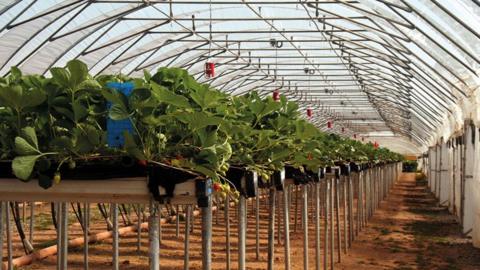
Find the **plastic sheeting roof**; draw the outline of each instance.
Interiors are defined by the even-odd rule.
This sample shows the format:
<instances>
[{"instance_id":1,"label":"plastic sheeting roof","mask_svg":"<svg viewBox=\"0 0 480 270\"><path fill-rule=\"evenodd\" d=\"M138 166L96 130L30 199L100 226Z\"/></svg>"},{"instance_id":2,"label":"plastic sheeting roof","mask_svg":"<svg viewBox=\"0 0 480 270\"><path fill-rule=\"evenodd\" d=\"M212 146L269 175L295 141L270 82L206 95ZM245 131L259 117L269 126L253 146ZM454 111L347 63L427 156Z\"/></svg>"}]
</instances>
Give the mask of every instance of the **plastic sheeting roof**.
<instances>
[{"instance_id":1,"label":"plastic sheeting roof","mask_svg":"<svg viewBox=\"0 0 480 270\"><path fill-rule=\"evenodd\" d=\"M92 74L109 73L141 75L144 69L153 71L162 66L174 66L186 68L198 79L224 91L239 94L256 89L267 95L276 89L314 111L313 121L322 129L326 129L326 121L334 121L334 132L347 135L374 139L397 151L419 153L435 140L449 117L454 115L460 101L470 97L479 84L480 44L480 0L332 0L328 1L298 0L180 0L139 1L129 0L80 1L76 0L0 0L0 75L8 74L10 66L17 66L27 73L47 74L50 67L64 65L69 60L77 58L87 63ZM204 65L207 60L216 63L216 77L210 79L204 78Z\"/></svg>"}]
</instances>

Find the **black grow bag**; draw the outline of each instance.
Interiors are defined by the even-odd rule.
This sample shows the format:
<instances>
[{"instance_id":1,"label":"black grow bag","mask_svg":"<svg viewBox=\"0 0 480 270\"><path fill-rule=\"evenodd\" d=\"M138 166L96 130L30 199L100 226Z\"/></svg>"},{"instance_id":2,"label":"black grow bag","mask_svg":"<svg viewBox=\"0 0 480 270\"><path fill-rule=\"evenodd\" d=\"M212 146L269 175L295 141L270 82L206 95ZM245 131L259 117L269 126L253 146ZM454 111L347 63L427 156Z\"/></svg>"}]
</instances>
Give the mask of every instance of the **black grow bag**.
<instances>
[{"instance_id":1,"label":"black grow bag","mask_svg":"<svg viewBox=\"0 0 480 270\"><path fill-rule=\"evenodd\" d=\"M230 167L226 174L226 178L233 183L235 189L239 191L241 195L247 198L253 197L257 196L257 188L259 184L257 173L249 171L244 168L238 168Z\"/></svg>"}]
</instances>

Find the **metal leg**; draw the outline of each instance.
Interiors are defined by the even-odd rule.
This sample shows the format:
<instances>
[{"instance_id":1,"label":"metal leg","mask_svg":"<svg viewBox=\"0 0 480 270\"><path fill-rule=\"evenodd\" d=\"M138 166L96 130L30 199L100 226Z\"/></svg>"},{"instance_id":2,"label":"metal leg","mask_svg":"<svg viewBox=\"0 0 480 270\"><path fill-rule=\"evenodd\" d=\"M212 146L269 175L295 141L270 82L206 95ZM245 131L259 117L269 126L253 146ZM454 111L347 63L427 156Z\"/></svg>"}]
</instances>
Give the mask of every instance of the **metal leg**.
<instances>
[{"instance_id":1,"label":"metal leg","mask_svg":"<svg viewBox=\"0 0 480 270\"><path fill-rule=\"evenodd\" d=\"M113 251L112 258L113 256L112 265L112 269L117 270L119 269L119 244L118 223L118 206L115 202L111 204L113 219L113 232L112 230L113 236L112 247Z\"/></svg>"},{"instance_id":2,"label":"metal leg","mask_svg":"<svg viewBox=\"0 0 480 270\"><path fill-rule=\"evenodd\" d=\"M295 216L294 220L295 218L294 225L294 232L297 232L298 215L298 186L296 186L294 187L295 191Z\"/></svg>"},{"instance_id":3,"label":"metal leg","mask_svg":"<svg viewBox=\"0 0 480 270\"><path fill-rule=\"evenodd\" d=\"M34 226L34 219L35 203L32 201L30 204L30 213L29 230L29 242L33 245ZM25 205L24 206L25 208Z\"/></svg>"},{"instance_id":4,"label":"metal leg","mask_svg":"<svg viewBox=\"0 0 480 270\"><path fill-rule=\"evenodd\" d=\"M279 245L283 244L282 243L281 231L281 218L282 212L281 214L282 204L282 200L280 196L277 196L277 213L276 218L277 216L277 223L276 221L277 227L277 240ZM282 193L284 192L283 190Z\"/></svg>"},{"instance_id":5,"label":"metal leg","mask_svg":"<svg viewBox=\"0 0 480 270\"><path fill-rule=\"evenodd\" d=\"M142 227L141 229L142 217L141 219L142 214L141 207L139 203L137 206L137 226L137 252L140 252L141 246L141 237Z\"/></svg>"},{"instance_id":6,"label":"metal leg","mask_svg":"<svg viewBox=\"0 0 480 270\"><path fill-rule=\"evenodd\" d=\"M226 270L230 270L231 266L230 264L231 260L230 238L230 212L229 214L230 204L229 198L228 195L225 199L225 204L224 215L226 231Z\"/></svg>"},{"instance_id":7,"label":"metal leg","mask_svg":"<svg viewBox=\"0 0 480 270\"><path fill-rule=\"evenodd\" d=\"M285 270L290 270L290 234L289 221L290 223L289 214L289 202L288 204L289 198L289 189L287 188L283 193L283 210L284 232L284 240Z\"/></svg>"},{"instance_id":8,"label":"metal leg","mask_svg":"<svg viewBox=\"0 0 480 270\"><path fill-rule=\"evenodd\" d=\"M348 220L347 217L347 212L348 214L347 205L347 179L350 179L350 177L344 177L341 185L342 187L343 194L342 198L343 202L343 215L344 243L343 245L344 253L347 254L348 240L349 239L351 226L347 226L352 224L347 224L347 219L349 222L350 218L350 215L348 215Z\"/></svg>"},{"instance_id":9,"label":"metal leg","mask_svg":"<svg viewBox=\"0 0 480 270\"><path fill-rule=\"evenodd\" d=\"M2 201L0 201L0 269L2 268L3 264L3 250L4 232L4 202Z\"/></svg>"},{"instance_id":10,"label":"metal leg","mask_svg":"<svg viewBox=\"0 0 480 270\"><path fill-rule=\"evenodd\" d=\"M320 186L319 182L314 184L315 190L315 196L314 194L315 200L315 252L316 270L320 270L321 266L321 262L320 257L321 256L320 251L320 199Z\"/></svg>"},{"instance_id":11,"label":"metal leg","mask_svg":"<svg viewBox=\"0 0 480 270\"><path fill-rule=\"evenodd\" d=\"M158 209L157 204L158 203L154 202L150 204L150 214L148 218L149 230L149 258L150 270L160 270L159 259L159 228Z\"/></svg>"},{"instance_id":12,"label":"metal leg","mask_svg":"<svg viewBox=\"0 0 480 270\"><path fill-rule=\"evenodd\" d=\"M90 207L89 203L85 203L84 206L84 217L83 215L84 221L83 219L84 229L83 233L84 241L84 260L83 265L84 263L84 269L87 270L89 269L89 257L88 259L89 253L89 234L88 236L89 228L89 223Z\"/></svg>"},{"instance_id":13,"label":"metal leg","mask_svg":"<svg viewBox=\"0 0 480 270\"><path fill-rule=\"evenodd\" d=\"M255 209L256 229L256 260L259 260L260 256L259 231L260 230L259 223L259 215L260 201L259 197L260 197L257 187L257 195L255 198L255 205L256 211Z\"/></svg>"},{"instance_id":14,"label":"metal leg","mask_svg":"<svg viewBox=\"0 0 480 270\"><path fill-rule=\"evenodd\" d=\"M330 180L331 184L330 193L330 199L329 197L330 203L330 210L329 208L330 214L330 219L331 223L330 230L330 238L331 236L330 243L330 268L333 269L334 267L334 250L335 244L334 215L334 195L335 189L334 191L335 178L331 178Z\"/></svg>"},{"instance_id":15,"label":"metal leg","mask_svg":"<svg viewBox=\"0 0 480 270\"><path fill-rule=\"evenodd\" d=\"M190 236L190 228L189 230L190 224L190 215L192 215L192 207L191 205L187 205L186 210L186 215L185 222L186 220L184 234L185 234L184 245L184 270L188 270L189 268L189 256ZM178 210L178 205L177 208Z\"/></svg>"},{"instance_id":16,"label":"metal leg","mask_svg":"<svg viewBox=\"0 0 480 270\"><path fill-rule=\"evenodd\" d=\"M60 205L60 217L61 215L60 224L61 229L60 244L60 265L62 270L68 269L67 268L68 244L68 208L67 203L63 202Z\"/></svg>"},{"instance_id":17,"label":"metal leg","mask_svg":"<svg viewBox=\"0 0 480 270\"><path fill-rule=\"evenodd\" d=\"M328 270L328 257L329 237L329 214L330 208L329 204L330 190L330 184L329 179L325 179L325 190L324 203L325 207L324 224L324 270Z\"/></svg>"},{"instance_id":18,"label":"metal leg","mask_svg":"<svg viewBox=\"0 0 480 270\"><path fill-rule=\"evenodd\" d=\"M275 222L275 207L276 195L276 191L274 188L270 188L269 201L270 207L268 231L268 270L273 270L274 268L274 244Z\"/></svg>"},{"instance_id":19,"label":"metal leg","mask_svg":"<svg viewBox=\"0 0 480 270\"><path fill-rule=\"evenodd\" d=\"M304 234L304 248L303 246L304 252L304 269L307 270L309 269L308 239L308 192L307 185L303 185L303 204L302 215Z\"/></svg>"},{"instance_id":20,"label":"metal leg","mask_svg":"<svg viewBox=\"0 0 480 270\"><path fill-rule=\"evenodd\" d=\"M246 200L244 196L240 196L238 203L238 269L241 270L245 270L245 266L246 260L245 262L246 248Z\"/></svg>"},{"instance_id":21,"label":"metal leg","mask_svg":"<svg viewBox=\"0 0 480 270\"><path fill-rule=\"evenodd\" d=\"M338 245L337 250L338 258L338 262L341 262L341 244L342 246L340 227L340 220L339 216L340 208L339 197L340 179L336 178L338 179L335 179L335 212L337 241Z\"/></svg>"},{"instance_id":22,"label":"metal leg","mask_svg":"<svg viewBox=\"0 0 480 270\"><path fill-rule=\"evenodd\" d=\"M179 207L180 206L176 205L176 223L175 221L176 225L176 237L179 238Z\"/></svg>"},{"instance_id":23,"label":"metal leg","mask_svg":"<svg viewBox=\"0 0 480 270\"><path fill-rule=\"evenodd\" d=\"M202 270L210 270L212 261L211 253L212 243L212 201L210 196L208 200L207 206L201 208L202 220Z\"/></svg>"}]
</instances>

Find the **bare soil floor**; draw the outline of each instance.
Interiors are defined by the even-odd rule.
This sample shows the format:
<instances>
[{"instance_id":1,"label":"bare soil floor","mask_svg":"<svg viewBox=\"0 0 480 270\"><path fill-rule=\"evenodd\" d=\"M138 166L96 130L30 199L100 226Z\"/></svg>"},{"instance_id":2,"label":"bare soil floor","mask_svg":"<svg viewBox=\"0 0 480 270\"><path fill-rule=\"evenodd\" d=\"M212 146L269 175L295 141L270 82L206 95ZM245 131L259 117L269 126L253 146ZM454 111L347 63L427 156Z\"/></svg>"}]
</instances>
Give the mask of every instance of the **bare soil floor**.
<instances>
[{"instance_id":1,"label":"bare soil floor","mask_svg":"<svg viewBox=\"0 0 480 270\"><path fill-rule=\"evenodd\" d=\"M386 201L382 202L380 207L369 222L368 226L354 243L342 263L336 265L338 269L372 270L377 269L394 269L398 270L417 269L443 269L447 270L462 269L480 269L480 250L472 247L471 240L461 234L461 228L454 216L449 214L445 207L439 207L433 196L424 185L417 186L415 180L415 174L411 173L402 175L401 179L391 191Z\"/></svg>"},{"instance_id":2,"label":"bare soil floor","mask_svg":"<svg viewBox=\"0 0 480 270\"><path fill-rule=\"evenodd\" d=\"M462 236L458 222L442 207L438 207L436 202L425 186L417 186L413 174L404 174L391 192L387 200L381 203L380 207L354 242L347 255L342 253L342 262L334 264L336 269L368 270L373 269L480 269L480 251L472 247L470 239ZM247 205L248 218L247 233L247 269L267 269L267 239L268 215L266 202L264 198L261 202L260 221L260 257L256 259L255 238L255 216L251 200ZM184 221L180 225L180 234L178 239L175 234L175 224L162 224L161 255L160 259L161 269L183 269L184 252L183 247ZM140 252L136 250L136 233L132 232L120 237L120 269L148 269L148 232L143 232ZM295 194L290 205L291 253L292 269L297 270L303 269L303 233L301 229L301 192L299 192L298 201L297 229L295 233ZM55 244L55 232L50 218L49 203L36 208L34 247L38 249ZM226 269L226 254L224 213L222 209L218 214L214 213L213 242L213 269ZM103 241L90 244L89 253L89 263L90 269L98 270L111 269L111 238ZM194 222L194 230L190 237L190 269L201 269L201 236L200 217L195 217ZM237 269L237 233L235 207L230 207L231 231L231 269ZM309 205L309 269L315 269L315 247L313 217L313 205ZM69 269L83 269L83 247L70 247L68 259ZM92 203L91 233L105 232L106 226L96 207ZM56 256L51 256L43 260L17 269L56 269ZM72 212L70 219L69 238L83 237L81 229ZM275 254L275 269L284 269L283 245L279 245L276 239ZM14 230L14 258L24 254L15 229ZM340 215L341 229L343 229L343 216ZM28 216L26 222L26 233L28 236ZM322 244L324 233L322 224L321 228ZM136 225L135 216L131 214L132 221ZM321 264L323 270L323 243ZM4 262L6 250L4 245ZM335 248L339 247L336 240Z\"/></svg>"}]
</instances>

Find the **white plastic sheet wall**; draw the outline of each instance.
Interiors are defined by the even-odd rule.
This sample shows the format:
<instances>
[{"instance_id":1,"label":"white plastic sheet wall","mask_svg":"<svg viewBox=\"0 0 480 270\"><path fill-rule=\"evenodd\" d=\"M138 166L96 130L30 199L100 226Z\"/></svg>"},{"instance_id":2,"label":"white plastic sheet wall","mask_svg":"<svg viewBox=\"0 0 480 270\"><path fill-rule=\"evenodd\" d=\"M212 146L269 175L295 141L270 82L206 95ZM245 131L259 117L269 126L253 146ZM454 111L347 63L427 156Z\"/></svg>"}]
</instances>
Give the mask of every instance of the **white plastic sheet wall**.
<instances>
[{"instance_id":1,"label":"white plastic sheet wall","mask_svg":"<svg viewBox=\"0 0 480 270\"><path fill-rule=\"evenodd\" d=\"M450 212L456 216L458 221L462 226L463 233L472 236L473 241L475 246L480 248L480 136L478 128L466 123L463 134L458 141L454 139L429 148L425 171L428 177L428 183L429 187L438 200L440 205L447 207Z\"/></svg>"}]
</instances>

